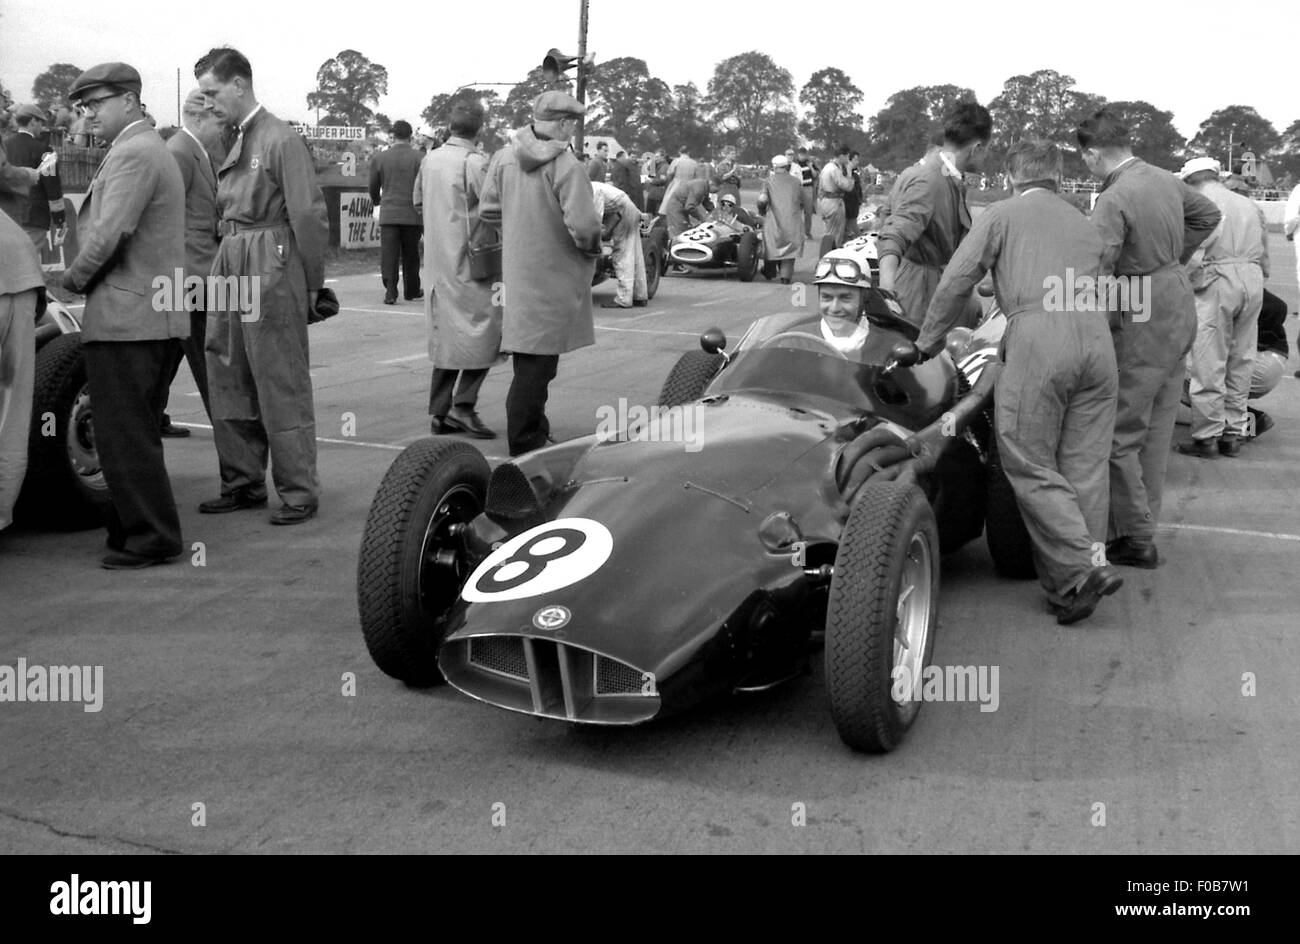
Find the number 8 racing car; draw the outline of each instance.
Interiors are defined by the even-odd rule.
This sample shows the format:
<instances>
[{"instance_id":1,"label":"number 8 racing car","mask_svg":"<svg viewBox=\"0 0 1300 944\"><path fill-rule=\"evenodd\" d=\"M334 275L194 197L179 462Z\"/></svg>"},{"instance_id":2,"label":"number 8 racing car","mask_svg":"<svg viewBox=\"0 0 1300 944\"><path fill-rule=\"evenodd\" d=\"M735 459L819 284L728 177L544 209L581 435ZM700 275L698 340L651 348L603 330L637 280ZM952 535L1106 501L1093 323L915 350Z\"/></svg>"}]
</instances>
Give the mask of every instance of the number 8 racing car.
<instances>
[{"instance_id":1,"label":"number 8 racing car","mask_svg":"<svg viewBox=\"0 0 1300 944\"><path fill-rule=\"evenodd\" d=\"M720 693L760 690L802 673L811 654L823 647L832 718L842 740L855 749L884 752L897 746L917 716L922 672L929 663L938 627L940 556L979 536L986 520L1020 519L1013 499L986 484L990 434L987 413L999 332L971 337L955 362L948 352L913 366L917 331L887 294L870 289L865 342L849 355L825 340L817 311L767 316L753 323L730 357L716 328L671 368L656 407L619 430L553 445L492 467L469 443L426 439L410 445L388 469L371 507L361 545L358 579L360 622L366 646L381 671L415 686L447 682L467 695L502 709L579 724L634 725L686 709ZM1006 545L994 557L1027 553Z\"/></svg>"}]
</instances>

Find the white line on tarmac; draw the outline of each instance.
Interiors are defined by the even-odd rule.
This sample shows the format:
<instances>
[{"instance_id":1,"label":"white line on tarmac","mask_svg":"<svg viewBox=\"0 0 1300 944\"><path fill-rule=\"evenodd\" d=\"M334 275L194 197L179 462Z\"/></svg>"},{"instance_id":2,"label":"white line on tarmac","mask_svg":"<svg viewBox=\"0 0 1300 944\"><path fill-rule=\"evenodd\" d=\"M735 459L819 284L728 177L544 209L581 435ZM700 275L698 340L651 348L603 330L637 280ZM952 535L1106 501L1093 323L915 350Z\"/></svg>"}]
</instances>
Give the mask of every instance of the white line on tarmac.
<instances>
[{"instance_id":1,"label":"white line on tarmac","mask_svg":"<svg viewBox=\"0 0 1300 944\"><path fill-rule=\"evenodd\" d=\"M1208 526L1180 524L1164 524L1159 527L1175 530L1193 531L1226 534L1249 537L1274 539L1279 540L1300 542L1300 535Z\"/></svg>"},{"instance_id":2,"label":"white line on tarmac","mask_svg":"<svg viewBox=\"0 0 1300 944\"><path fill-rule=\"evenodd\" d=\"M642 333L656 335L698 337L699 332L668 331L649 329L625 328L601 325L596 325L596 329L610 331L632 333Z\"/></svg>"},{"instance_id":3,"label":"white line on tarmac","mask_svg":"<svg viewBox=\"0 0 1300 944\"><path fill-rule=\"evenodd\" d=\"M316 441L320 443L353 446L393 451L402 451L412 442L425 438L424 434L409 438L400 444L378 443L349 439L341 439L317 437ZM173 421L174 425L196 429L211 430L212 426L205 424ZM507 457L491 455L484 455L489 461L505 461Z\"/></svg>"},{"instance_id":4,"label":"white line on tarmac","mask_svg":"<svg viewBox=\"0 0 1300 944\"><path fill-rule=\"evenodd\" d=\"M690 307L695 308L706 307L714 305L718 303L719 299L714 299L712 300L707 300L691 304Z\"/></svg>"},{"instance_id":5,"label":"white line on tarmac","mask_svg":"<svg viewBox=\"0 0 1300 944\"><path fill-rule=\"evenodd\" d=\"M427 359L427 353L418 353L420 354L409 355L392 359L378 361L377 364L382 365L390 365L414 361L423 359Z\"/></svg>"}]
</instances>

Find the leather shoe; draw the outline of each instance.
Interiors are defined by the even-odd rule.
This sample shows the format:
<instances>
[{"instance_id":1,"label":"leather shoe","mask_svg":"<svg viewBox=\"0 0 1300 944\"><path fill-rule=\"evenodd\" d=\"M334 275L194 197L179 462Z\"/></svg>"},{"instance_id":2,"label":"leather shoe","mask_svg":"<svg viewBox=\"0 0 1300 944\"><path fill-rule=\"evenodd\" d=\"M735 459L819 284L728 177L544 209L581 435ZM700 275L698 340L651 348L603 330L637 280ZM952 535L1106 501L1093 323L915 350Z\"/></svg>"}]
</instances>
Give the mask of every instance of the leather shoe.
<instances>
[{"instance_id":1,"label":"leather shoe","mask_svg":"<svg viewBox=\"0 0 1300 944\"><path fill-rule=\"evenodd\" d=\"M1189 442L1178 444L1177 449L1179 453L1204 459L1215 459L1219 458L1218 436L1204 439L1194 439Z\"/></svg>"},{"instance_id":2,"label":"leather shoe","mask_svg":"<svg viewBox=\"0 0 1300 944\"><path fill-rule=\"evenodd\" d=\"M640 300L633 300L633 307L648 307L649 299L642 299Z\"/></svg>"},{"instance_id":3,"label":"leather shoe","mask_svg":"<svg viewBox=\"0 0 1300 944\"><path fill-rule=\"evenodd\" d=\"M420 300L424 298L424 293L425 292L421 291L414 295L407 295L403 298L408 301L415 300Z\"/></svg>"},{"instance_id":4,"label":"leather shoe","mask_svg":"<svg viewBox=\"0 0 1300 944\"><path fill-rule=\"evenodd\" d=\"M433 435L446 435L455 433L461 431L448 425L442 417L432 417L430 425L430 430Z\"/></svg>"},{"instance_id":5,"label":"leather shoe","mask_svg":"<svg viewBox=\"0 0 1300 944\"><path fill-rule=\"evenodd\" d=\"M1275 422L1269 414L1264 411L1252 407L1248 407L1248 411L1254 418L1254 427L1253 436L1243 437L1249 440L1256 438L1266 432L1274 426Z\"/></svg>"},{"instance_id":6,"label":"leather shoe","mask_svg":"<svg viewBox=\"0 0 1300 944\"><path fill-rule=\"evenodd\" d=\"M475 411L466 411L453 408L452 412L443 418L442 425L452 431L463 431L476 438L483 439L492 439L496 437L496 433L484 425Z\"/></svg>"},{"instance_id":7,"label":"leather shoe","mask_svg":"<svg viewBox=\"0 0 1300 944\"><path fill-rule=\"evenodd\" d=\"M245 491L238 491L222 495L217 499L203 502L197 507L201 514L219 514L232 512L240 510L262 508L267 505L267 499L265 495L258 496L252 495Z\"/></svg>"},{"instance_id":8,"label":"leather shoe","mask_svg":"<svg viewBox=\"0 0 1300 944\"><path fill-rule=\"evenodd\" d=\"M392 296L387 296L383 299L383 303L387 305L395 305L397 300L396 295L390 295Z\"/></svg>"},{"instance_id":9,"label":"leather shoe","mask_svg":"<svg viewBox=\"0 0 1300 944\"><path fill-rule=\"evenodd\" d=\"M160 564L168 563L176 559L176 555L165 557L153 557L125 551L112 551L104 556L101 560L101 566L106 569L115 570L128 570L141 569Z\"/></svg>"},{"instance_id":10,"label":"leather shoe","mask_svg":"<svg viewBox=\"0 0 1300 944\"><path fill-rule=\"evenodd\" d=\"M1121 537L1110 542L1107 546L1106 554L1108 563L1154 570L1158 565L1159 560L1157 548L1153 542L1137 540L1129 537Z\"/></svg>"},{"instance_id":11,"label":"leather shoe","mask_svg":"<svg viewBox=\"0 0 1300 944\"><path fill-rule=\"evenodd\" d=\"M316 516L317 506L294 506L285 504L270 516L270 523L274 525L290 525L302 523Z\"/></svg>"},{"instance_id":12,"label":"leather shoe","mask_svg":"<svg viewBox=\"0 0 1300 944\"><path fill-rule=\"evenodd\" d=\"M626 309L634 306L623 305L613 301L604 301L600 303L600 308L607 309L613 308L618 309Z\"/></svg>"},{"instance_id":13,"label":"leather shoe","mask_svg":"<svg viewBox=\"0 0 1300 944\"><path fill-rule=\"evenodd\" d=\"M187 428L177 426L170 421L161 426L160 431L161 436L165 438L187 438L191 436L191 431Z\"/></svg>"},{"instance_id":14,"label":"leather shoe","mask_svg":"<svg viewBox=\"0 0 1300 944\"><path fill-rule=\"evenodd\" d=\"M1061 625L1068 625L1081 621L1091 615L1102 597L1112 594L1123 586L1123 577L1111 566L1101 566L1093 569L1080 587L1072 593L1069 602L1057 608L1057 622Z\"/></svg>"},{"instance_id":15,"label":"leather shoe","mask_svg":"<svg viewBox=\"0 0 1300 944\"><path fill-rule=\"evenodd\" d=\"M1240 438L1234 435L1225 435L1219 438L1218 446L1218 450L1221 455L1235 458L1240 456L1241 450L1241 442Z\"/></svg>"}]
</instances>

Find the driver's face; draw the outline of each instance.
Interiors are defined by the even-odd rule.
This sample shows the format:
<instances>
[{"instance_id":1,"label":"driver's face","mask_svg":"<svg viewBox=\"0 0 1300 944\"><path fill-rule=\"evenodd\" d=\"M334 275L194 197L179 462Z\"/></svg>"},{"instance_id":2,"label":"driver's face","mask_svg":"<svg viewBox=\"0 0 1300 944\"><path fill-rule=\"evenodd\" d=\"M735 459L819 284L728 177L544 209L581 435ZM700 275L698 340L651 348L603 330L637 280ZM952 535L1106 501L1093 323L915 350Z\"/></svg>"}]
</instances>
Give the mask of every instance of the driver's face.
<instances>
[{"instance_id":1,"label":"driver's face","mask_svg":"<svg viewBox=\"0 0 1300 944\"><path fill-rule=\"evenodd\" d=\"M854 287L832 284L819 286L819 306L822 317L830 319L845 319L856 323L860 305L860 289Z\"/></svg>"}]
</instances>

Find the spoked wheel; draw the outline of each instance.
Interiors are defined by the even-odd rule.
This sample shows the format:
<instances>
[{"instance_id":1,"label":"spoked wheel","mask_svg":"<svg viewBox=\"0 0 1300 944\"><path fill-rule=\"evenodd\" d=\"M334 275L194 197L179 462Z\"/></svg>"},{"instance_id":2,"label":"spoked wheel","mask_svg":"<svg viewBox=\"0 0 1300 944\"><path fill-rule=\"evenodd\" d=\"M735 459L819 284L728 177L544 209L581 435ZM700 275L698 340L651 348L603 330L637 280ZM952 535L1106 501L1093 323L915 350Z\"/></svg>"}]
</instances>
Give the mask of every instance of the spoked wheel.
<instances>
[{"instance_id":1,"label":"spoked wheel","mask_svg":"<svg viewBox=\"0 0 1300 944\"><path fill-rule=\"evenodd\" d=\"M922 675L931 658L938 619L939 545L934 515L923 493L917 487L895 482L867 483L856 496L838 548L828 602L825 641L826 675L833 719L843 741L855 750L884 752L896 749L919 713Z\"/></svg>"},{"instance_id":2,"label":"spoked wheel","mask_svg":"<svg viewBox=\"0 0 1300 944\"><path fill-rule=\"evenodd\" d=\"M482 511L490 470L484 455L467 443L426 439L413 444L401 453L386 474L372 504L363 535L358 568L358 602L362 632L373 660L382 671L411 685L433 685L443 681L435 660L446 629L446 618L475 562L468 559L462 534L466 526Z\"/></svg>"}]
</instances>

